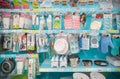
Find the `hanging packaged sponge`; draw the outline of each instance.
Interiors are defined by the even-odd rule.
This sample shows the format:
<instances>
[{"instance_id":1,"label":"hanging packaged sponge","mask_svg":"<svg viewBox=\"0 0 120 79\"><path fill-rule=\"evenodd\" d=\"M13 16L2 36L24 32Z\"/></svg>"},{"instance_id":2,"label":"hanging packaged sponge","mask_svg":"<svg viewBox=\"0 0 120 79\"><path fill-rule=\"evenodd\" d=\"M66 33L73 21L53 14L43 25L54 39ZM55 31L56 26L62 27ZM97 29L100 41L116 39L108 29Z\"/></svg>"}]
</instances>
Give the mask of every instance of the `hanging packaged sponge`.
<instances>
[{"instance_id":1,"label":"hanging packaged sponge","mask_svg":"<svg viewBox=\"0 0 120 79\"><path fill-rule=\"evenodd\" d=\"M19 45L19 50L24 51L22 50L26 50L27 46L27 34L23 33L21 33L19 37L19 43L20 47Z\"/></svg>"},{"instance_id":2,"label":"hanging packaged sponge","mask_svg":"<svg viewBox=\"0 0 120 79\"><path fill-rule=\"evenodd\" d=\"M9 29L10 27L10 15L11 17L10 13L6 12L3 12L2 15L3 19L2 17L3 23L3 29Z\"/></svg>"},{"instance_id":3,"label":"hanging packaged sponge","mask_svg":"<svg viewBox=\"0 0 120 79\"><path fill-rule=\"evenodd\" d=\"M69 42L70 46L70 51L72 54L79 53L80 49L79 48L78 35L76 34L69 34L68 37Z\"/></svg>"},{"instance_id":4,"label":"hanging packaged sponge","mask_svg":"<svg viewBox=\"0 0 120 79\"><path fill-rule=\"evenodd\" d=\"M73 28L78 30L79 28L80 30L80 15L79 17L78 13L73 13L73 17L72 15L73 21Z\"/></svg>"},{"instance_id":5,"label":"hanging packaged sponge","mask_svg":"<svg viewBox=\"0 0 120 79\"><path fill-rule=\"evenodd\" d=\"M65 14L64 19L64 25L65 29L72 29L73 28L72 25L72 13L69 12Z\"/></svg>"},{"instance_id":6,"label":"hanging packaged sponge","mask_svg":"<svg viewBox=\"0 0 120 79\"><path fill-rule=\"evenodd\" d=\"M80 49L85 50L89 50L90 48L90 40L87 34L82 34L80 37L80 41L79 46L80 44Z\"/></svg>"},{"instance_id":7,"label":"hanging packaged sponge","mask_svg":"<svg viewBox=\"0 0 120 79\"><path fill-rule=\"evenodd\" d=\"M92 20L91 27L90 25L91 30L99 30L101 28L102 24L102 19L103 15L101 14L93 14L92 16Z\"/></svg>"},{"instance_id":8,"label":"hanging packaged sponge","mask_svg":"<svg viewBox=\"0 0 120 79\"><path fill-rule=\"evenodd\" d=\"M35 35L31 33L28 33L27 36L27 50L35 50Z\"/></svg>"}]
</instances>

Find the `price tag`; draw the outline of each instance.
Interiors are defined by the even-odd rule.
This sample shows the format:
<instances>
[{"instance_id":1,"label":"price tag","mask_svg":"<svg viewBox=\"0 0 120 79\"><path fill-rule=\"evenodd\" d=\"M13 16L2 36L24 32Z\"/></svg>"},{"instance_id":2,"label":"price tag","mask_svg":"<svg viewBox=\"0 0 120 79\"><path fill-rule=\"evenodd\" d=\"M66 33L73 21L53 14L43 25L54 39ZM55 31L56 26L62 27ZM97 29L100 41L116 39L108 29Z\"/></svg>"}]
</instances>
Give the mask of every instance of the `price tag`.
<instances>
[{"instance_id":1,"label":"price tag","mask_svg":"<svg viewBox=\"0 0 120 79\"><path fill-rule=\"evenodd\" d=\"M120 73L120 68L118 68L117 69Z\"/></svg>"},{"instance_id":2,"label":"price tag","mask_svg":"<svg viewBox=\"0 0 120 79\"><path fill-rule=\"evenodd\" d=\"M77 32L75 29L74 31L75 35Z\"/></svg>"},{"instance_id":3,"label":"price tag","mask_svg":"<svg viewBox=\"0 0 120 79\"><path fill-rule=\"evenodd\" d=\"M114 30L109 30L109 33L116 33L116 31Z\"/></svg>"},{"instance_id":4,"label":"price tag","mask_svg":"<svg viewBox=\"0 0 120 79\"><path fill-rule=\"evenodd\" d=\"M39 9L34 9L33 12L39 12Z\"/></svg>"},{"instance_id":5,"label":"price tag","mask_svg":"<svg viewBox=\"0 0 120 79\"><path fill-rule=\"evenodd\" d=\"M39 30L33 30L33 33L39 33Z\"/></svg>"},{"instance_id":6,"label":"price tag","mask_svg":"<svg viewBox=\"0 0 120 79\"><path fill-rule=\"evenodd\" d=\"M73 68L74 73L75 72L78 72L80 70L77 68Z\"/></svg>"},{"instance_id":7,"label":"price tag","mask_svg":"<svg viewBox=\"0 0 120 79\"><path fill-rule=\"evenodd\" d=\"M87 30L83 30L83 33L87 33L88 31Z\"/></svg>"},{"instance_id":8,"label":"price tag","mask_svg":"<svg viewBox=\"0 0 120 79\"><path fill-rule=\"evenodd\" d=\"M54 12L58 9L53 8L50 10Z\"/></svg>"},{"instance_id":9,"label":"price tag","mask_svg":"<svg viewBox=\"0 0 120 79\"><path fill-rule=\"evenodd\" d=\"M101 32L104 34L108 33L104 30Z\"/></svg>"},{"instance_id":10,"label":"price tag","mask_svg":"<svg viewBox=\"0 0 120 79\"><path fill-rule=\"evenodd\" d=\"M89 68L86 68L86 72L90 71L89 70Z\"/></svg>"},{"instance_id":11,"label":"price tag","mask_svg":"<svg viewBox=\"0 0 120 79\"><path fill-rule=\"evenodd\" d=\"M32 54L32 56L31 54L32 58L38 58L38 54Z\"/></svg>"},{"instance_id":12,"label":"price tag","mask_svg":"<svg viewBox=\"0 0 120 79\"><path fill-rule=\"evenodd\" d=\"M100 8L100 10L103 10L103 8Z\"/></svg>"},{"instance_id":13,"label":"price tag","mask_svg":"<svg viewBox=\"0 0 120 79\"><path fill-rule=\"evenodd\" d=\"M52 30L48 30L48 33L51 34L52 32Z\"/></svg>"},{"instance_id":14,"label":"price tag","mask_svg":"<svg viewBox=\"0 0 120 79\"><path fill-rule=\"evenodd\" d=\"M95 8L90 8L90 11L95 11Z\"/></svg>"},{"instance_id":15,"label":"price tag","mask_svg":"<svg viewBox=\"0 0 120 79\"><path fill-rule=\"evenodd\" d=\"M10 12L14 11L12 10L14 9L10 9Z\"/></svg>"},{"instance_id":16,"label":"price tag","mask_svg":"<svg viewBox=\"0 0 120 79\"><path fill-rule=\"evenodd\" d=\"M98 68L98 72L102 72L102 69L100 68Z\"/></svg>"},{"instance_id":17,"label":"price tag","mask_svg":"<svg viewBox=\"0 0 120 79\"><path fill-rule=\"evenodd\" d=\"M46 8L46 12L47 10L49 13L50 8Z\"/></svg>"},{"instance_id":18,"label":"price tag","mask_svg":"<svg viewBox=\"0 0 120 79\"><path fill-rule=\"evenodd\" d=\"M113 70L111 68L107 68L107 71L110 72Z\"/></svg>"},{"instance_id":19,"label":"price tag","mask_svg":"<svg viewBox=\"0 0 120 79\"><path fill-rule=\"evenodd\" d=\"M62 68L59 69L61 70L59 71L64 72L64 69Z\"/></svg>"},{"instance_id":20,"label":"price tag","mask_svg":"<svg viewBox=\"0 0 120 79\"><path fill-rule=\"evenodd\" d=\"M81 8L77 8L75 9L79 11L80 9Z\"/></svg>"},{"instance_id":21,"label":"price tag","mask_svg":"<svg viewBox=\"0 0 120 79\"><path fill-rule=\"evenodd\" d=\"M30 31L28 30L23 30L24 33L28 33Z\"/></svg>"},{"instance_id":22,"label":"price tag","mask_svg":"<svg viewBox=\"0 0 120 79\"><path fill-rule=\"evenodd\" d=\"M66 11L70 12L70 8L66 8Z\"/></svg>"},{"instance_id":23,"label":"price tag","mask_svg":"<svg viewBox=\"0 0 120 79\"><path fill-rule=\"evenodd\" d=\"M86 8L82 8L82 11L86 11L87 9Z\"/></svg>"},{"instance_id":24,"label":"price tag","mask_svg":"<svg viewBox=\"0 0 120 79\"><path fill-rule=\"evenodd\" d=\"M113 10L111 8L107 8L109 10Z\"/></svg>"},{"instance_id":25,"label":"price tag","mask_svg":"<svg viewBox=\"0 0 120 79\"><path fill-rule=\"evenodd\" d=\"M39 71L42 72L49 72L53 70L50 68L40 68Z\"/></svg>"},{"instance_id":26,"label":"price tag","mask_svg":"<svg viewBox=\"0 0 120 79\"><path fill-rule=\"evenodd\" d=\"M33 10L34 9L26 9L25 12L29 12Z\"/></svg>"}]
</instances>

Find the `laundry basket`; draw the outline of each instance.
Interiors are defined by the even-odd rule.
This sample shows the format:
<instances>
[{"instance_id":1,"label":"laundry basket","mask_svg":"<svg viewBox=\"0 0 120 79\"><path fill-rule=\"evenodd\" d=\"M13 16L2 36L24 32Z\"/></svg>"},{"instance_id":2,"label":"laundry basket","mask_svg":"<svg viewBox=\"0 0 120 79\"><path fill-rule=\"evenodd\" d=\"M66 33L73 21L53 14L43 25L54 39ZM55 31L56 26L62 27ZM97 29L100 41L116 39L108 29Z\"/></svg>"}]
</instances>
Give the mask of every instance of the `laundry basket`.
<instances>
[{"instance_id":1,"label":"laundry basket","mask_svg":"<svg viewBox=\"0 0 120 79\"><path fill-rule=\"evenodd\" d=\"M95 73L90 73L90 78L93 79L106 79L105 76L100 73L99 73L93 72Z\"/></svg>"},{"instance_id":2,"label":"laundry basket","mask_svg":"<svg viewBox=\"0 0 120 79\"><path fill-rule=\"evenodd\" d=\"M89 79L89 78L86 74L82 73L74 73L73 75L73 79Z\"/></svg>"}]
</instances>

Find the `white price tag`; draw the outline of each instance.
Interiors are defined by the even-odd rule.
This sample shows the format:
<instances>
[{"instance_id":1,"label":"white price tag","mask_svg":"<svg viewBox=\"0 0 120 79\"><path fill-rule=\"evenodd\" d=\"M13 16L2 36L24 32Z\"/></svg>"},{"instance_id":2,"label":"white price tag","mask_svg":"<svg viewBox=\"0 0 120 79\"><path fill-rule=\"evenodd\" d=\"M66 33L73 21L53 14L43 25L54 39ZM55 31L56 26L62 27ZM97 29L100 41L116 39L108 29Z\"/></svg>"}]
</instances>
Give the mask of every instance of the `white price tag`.
<instances>
[{"instance_id":1,"label":"white price tag","mask_svg":"<svg viewBox=\"0 0 120 79\"><path fill-rule=\"evenodd\" d=\"M64 69L62 68L59 69L61 70L59 71L64 72Z\"/></svg>"},{"instance_id":2,"label":"white price tag","mask_svg":"<svg viewBox=\"0 0 120 79\"><path fill-rule=\"evenodd\" d=\"M111 68L107 68L107 71L110 72L113 70Z\"/></svg>"},{"instance_id":3,"label":"white price tag","mask_svg":"<svg viewBox=\"0 0 120 79\"><path fill-rule=\"evenodd\" d=\"M102 69L100 68L98 68L98 72L102 72Z\"/></svg>"},{"instance_id":4,"label":"white price tag","mask_svg":"<svg viewBox=\"0 0 120 79\"><path fill-rule=\"evenodd\" d=\"M83 33L87 33L87 30L83 30Z\"/></svg>"},{"instance_id":5,"label":"white price tag","mask_svg":"<svg viewBox=\"0 0 120 79\"><path fill-rule=\"evenodd\" d=\"M84 11L88 10L85 8L80 9L83 11Z\"/></svg>"},{"instance_id":6,"label":"white price tag","mask_svg":"<svg viewBox=\"0 0 120 79\"><path fill-rule=\"evenodd\" d=\"M74 73L75 72L78 72L79 69L77 68L73 68Z\"/></svg>"},{"instance_id":7,"label":"white price tag","mask_svg":"<svg viewBox=\"0 0 120 79\"><path fill-rule=\"evenodd\" d=\"M66 8L66 12L67 10L69 13L70 9L71 8Z\"/></svg>"}]
</instances>

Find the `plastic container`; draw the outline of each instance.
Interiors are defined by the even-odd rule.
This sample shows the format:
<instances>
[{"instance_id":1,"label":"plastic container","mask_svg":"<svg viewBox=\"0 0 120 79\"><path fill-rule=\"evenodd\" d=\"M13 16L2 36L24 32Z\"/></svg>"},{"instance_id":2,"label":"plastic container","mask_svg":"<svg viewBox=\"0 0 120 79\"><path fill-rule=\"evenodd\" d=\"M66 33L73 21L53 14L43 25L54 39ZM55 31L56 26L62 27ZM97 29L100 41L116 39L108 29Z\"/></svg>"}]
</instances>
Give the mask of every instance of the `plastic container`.
<instances>
[{"instance_id":1,"label":"plastic container","mask_svg":"<svg viewBox=\"0 0 120 79\"><path fill-rule=\"evenodd\" d=\"M100 73L92 72L94 73L90 73L90 78L93 79L106 79L105 76Z\"/></svg>"},{"instance_id":2,"label":"plastic container","mask_svg":"<svg viewBox=\"0 0 120 79\"><path fill-rule=\"evenodd\" d=\"M73 79L90 79L86 74L82 73L74 73L73 75ZM100 77L100 79L101 79L101 78Z\"/></svg>"}]
</instances>

